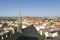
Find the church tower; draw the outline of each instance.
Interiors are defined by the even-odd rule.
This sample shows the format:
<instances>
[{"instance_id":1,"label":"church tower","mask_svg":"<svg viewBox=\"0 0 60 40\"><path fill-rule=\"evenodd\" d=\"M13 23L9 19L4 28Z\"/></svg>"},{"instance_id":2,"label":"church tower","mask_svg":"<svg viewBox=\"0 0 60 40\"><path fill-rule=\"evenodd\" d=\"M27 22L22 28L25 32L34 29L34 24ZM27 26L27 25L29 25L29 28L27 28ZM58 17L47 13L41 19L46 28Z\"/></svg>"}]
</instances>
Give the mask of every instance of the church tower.
<instances>
[{"instance_id":1,"label":"church tower","mask_svg":"<svg viewBox=\"0 0 60 40\"><path fill-rule=\"evenodd\" d=\"M18 24L17 31L21 33L22 33L22 19L20 11L20 0L18 0L18 10L19 8L18 13Z\"/></svg>"}]
</instances>

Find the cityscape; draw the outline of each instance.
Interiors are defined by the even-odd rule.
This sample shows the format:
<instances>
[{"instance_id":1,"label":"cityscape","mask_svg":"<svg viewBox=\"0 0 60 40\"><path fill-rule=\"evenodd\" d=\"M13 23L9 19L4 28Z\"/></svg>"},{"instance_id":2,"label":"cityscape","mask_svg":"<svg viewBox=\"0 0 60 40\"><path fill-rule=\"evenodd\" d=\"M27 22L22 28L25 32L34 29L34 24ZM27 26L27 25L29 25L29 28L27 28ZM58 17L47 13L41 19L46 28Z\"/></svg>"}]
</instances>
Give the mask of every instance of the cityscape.
<instances>
[{"instance_id":1,"label":"cityscape","mask_svg":"<svg viewBox=\"0 0 60 40\"><path fill-rule=\"evenodd\" d=\"M60 8L60 0L0 0L0 40L60 40L60 10L59 12Z\"/></svg>"},{"instance_id":2,"label":"cityscape","mask_svg":"<svg viewBox=\"0 0 60 40\"><path fill-rule=\"evenodd\" d=\"M60 37L60 18L50 18L46 17L48 18L39 17L41 18L37 17L24 17L21 19L22 21L21 25L22 24L21 28L22 26L22 30L32 25L36 26L34 27L39 27L40 29L41 36L42 35L44 35L44 37L46 40L50 38L55 38L59 39ZM9 37L10 36L11 36L16 33L18 32L18 24L19 20L18 22L18 17L13 18L15 17L7 17L9 18L5 17L1 17L3 18L0 18L0 31L1 29L0 34L0 39L4 39ZM41 33L41 31L42 31L42 32Z\"/></svg>"}]
</instances>

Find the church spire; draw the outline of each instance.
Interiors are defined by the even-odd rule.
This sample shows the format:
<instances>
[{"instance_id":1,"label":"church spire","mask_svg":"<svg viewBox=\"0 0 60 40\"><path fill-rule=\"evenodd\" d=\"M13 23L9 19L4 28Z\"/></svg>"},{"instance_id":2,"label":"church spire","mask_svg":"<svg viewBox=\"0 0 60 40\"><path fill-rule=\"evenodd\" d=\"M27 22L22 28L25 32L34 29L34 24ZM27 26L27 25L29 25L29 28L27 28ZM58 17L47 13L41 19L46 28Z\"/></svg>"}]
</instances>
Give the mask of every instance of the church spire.
<instances>
[{"instance_id":1,"label":"church spire","mask_svg":"<svg viewBox=\"0 0 60 40\"><path fill-rule=\"evenodd\" d=\"M22 33L22 19L20 11L20 0L18 0L18 10L19 8L18 12L19 16L18 17L18 24L17 31L21 33Z\"/></svg>"}]
</instances>

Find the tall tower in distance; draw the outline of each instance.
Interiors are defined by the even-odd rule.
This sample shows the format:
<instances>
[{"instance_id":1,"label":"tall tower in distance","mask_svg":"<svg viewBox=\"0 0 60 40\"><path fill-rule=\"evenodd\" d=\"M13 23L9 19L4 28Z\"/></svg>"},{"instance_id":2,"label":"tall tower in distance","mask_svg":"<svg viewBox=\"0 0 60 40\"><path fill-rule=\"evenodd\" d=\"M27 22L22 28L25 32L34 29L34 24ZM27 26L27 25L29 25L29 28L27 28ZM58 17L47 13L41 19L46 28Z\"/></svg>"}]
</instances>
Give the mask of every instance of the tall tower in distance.
<instances>
[{"instance_id":1,"label":"tall tower in distance","mask_svg":"<svg viewBox=\"0 0 60 40\"><path fill-rule=\"evenodd\" d=\"M18 24L17 31L21 33L22 33L22 19L20 11L20 0L18 0Z\"/></svg>"}]
</instances>

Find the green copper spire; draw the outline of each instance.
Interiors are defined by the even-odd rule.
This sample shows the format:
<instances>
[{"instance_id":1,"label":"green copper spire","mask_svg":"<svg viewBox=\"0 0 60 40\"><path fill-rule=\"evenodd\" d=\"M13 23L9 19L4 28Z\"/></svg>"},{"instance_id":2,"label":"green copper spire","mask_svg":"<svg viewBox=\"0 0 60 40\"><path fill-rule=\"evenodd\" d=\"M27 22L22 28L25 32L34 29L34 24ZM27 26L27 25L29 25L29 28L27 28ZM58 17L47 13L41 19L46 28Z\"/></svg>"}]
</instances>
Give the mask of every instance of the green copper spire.
<instances>
[{"instance_id":1,"label":"green copper spire","mask_svg":"<svg viewBox=\"0 0 60 40\"><path fill-rule=\"evenodd\" d=\"M18 20L18 24L17 31L21 33L22 33L22 19L20 11L20 0L18 0L18 10L19 8L18 13L19 13Z\"/></svg>"}]
</instances>

